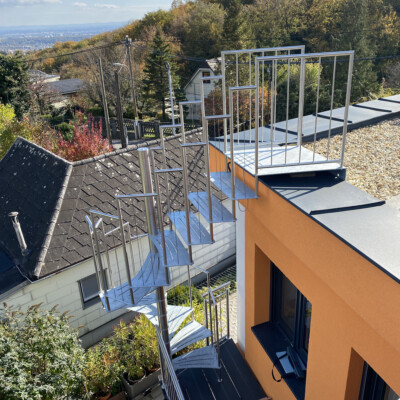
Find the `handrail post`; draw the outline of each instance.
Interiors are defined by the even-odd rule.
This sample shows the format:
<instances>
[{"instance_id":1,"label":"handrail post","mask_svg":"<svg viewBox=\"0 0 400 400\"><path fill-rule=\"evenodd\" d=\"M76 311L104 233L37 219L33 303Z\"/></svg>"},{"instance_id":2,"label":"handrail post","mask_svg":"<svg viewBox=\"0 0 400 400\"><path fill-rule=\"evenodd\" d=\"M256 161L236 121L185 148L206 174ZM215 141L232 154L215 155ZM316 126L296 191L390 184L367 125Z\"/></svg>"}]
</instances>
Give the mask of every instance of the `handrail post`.
<instances>
[{"instance_id":1,"label":"handrail post","mask_svg":"<svg viewBox=\"0 0 400 400\"><path fill-rule=\"evenodd\" d=\"M229 340L230 336L230 318L229 301L229 288L227 288L226 291L226 301L227 319L227 337Z\"/></svg>"},{"instance_id":2,"label":"handrail post","mask_svg":"<svg viewBox=\"0 0 400 400\"><path fill-rule=\"evenodd\" d=\"M165 292L164 287L160 286L156 290L158 318L163 340L167 351L171 358L171 354L168 326ZM149 148L138 148L140 166L142 179L143 193L153 193L153 183L151 177L151 173L149 152ZM147 223L147 227L149 235L153 235L157 234L156 228L155 217L154 201L153 197L145 197L146 216L148 217ZM165 268L167 279L169 278L167 266ZM161 223L160 228L161 232L163 232L163 226ZM159 192L157 198L160 198ZM158 211L161 213L161 209Z\"/></svg>"}]
</instances>

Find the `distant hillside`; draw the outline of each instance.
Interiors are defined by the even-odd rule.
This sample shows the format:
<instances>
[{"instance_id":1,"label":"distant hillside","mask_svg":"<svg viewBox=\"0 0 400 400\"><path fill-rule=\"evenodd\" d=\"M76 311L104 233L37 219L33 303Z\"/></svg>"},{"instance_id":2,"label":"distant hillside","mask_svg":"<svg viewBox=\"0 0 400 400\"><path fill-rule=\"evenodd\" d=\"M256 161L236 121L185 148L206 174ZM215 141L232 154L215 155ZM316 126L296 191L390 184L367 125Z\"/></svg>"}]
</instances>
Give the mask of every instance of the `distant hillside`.
<instances>
[{"instance_id":1,"label":"distant hillside","mask_svg":"<svg viewBox=\"0 0 400 400\"><path fill-rule=\"evenodd\" d=\"M126 24L126 22L112 22L108 23L77 24L69 25L33 26L22 26L0 27L0 51L7 53L11 53L19 50L24 52L40 50L52 47L57 42L62 42L73 41L77 42L94 36L107 31L114 30Z\"/></svg>"}]
</instances>

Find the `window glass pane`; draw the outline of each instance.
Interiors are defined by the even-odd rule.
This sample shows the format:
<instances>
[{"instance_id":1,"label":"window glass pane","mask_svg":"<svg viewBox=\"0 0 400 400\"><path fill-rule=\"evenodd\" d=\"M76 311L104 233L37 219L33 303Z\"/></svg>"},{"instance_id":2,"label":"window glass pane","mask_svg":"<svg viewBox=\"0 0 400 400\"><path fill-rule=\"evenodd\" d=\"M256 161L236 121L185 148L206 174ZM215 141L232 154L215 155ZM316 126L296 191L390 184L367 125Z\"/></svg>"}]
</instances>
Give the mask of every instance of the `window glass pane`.
<instances>
[{"instance_id":1,"label":"window glass pane","mask_svg":"<svg viewBox=\"0 0 400 400\"><path fill-rule=\"evenodd\" d=\"M297 290L295 286L282 274L282 289L281 294L282 292L281 303L281 318L283 322L284 322L290 333L294 336L295 328L296 311L297 295Z\"/></svg>"},{"instance_id":2,"label":"window glass pane","mask_svg":"<svg viewBox=\"0 0 400 400\"><path fill-rule=\"evenodd\" d=\"M400 397L391 389L387 386L385 391L384 400L400 400Z\"/></svg>"},{"instance_id":3,"label":"window glass pane","mask_svg":"<svg viewBox=\"0 0 400 400\"><path fill-rule=\"evenodd\" d=\"M304 328L303 343L303 347L306 352L308 352L309 342L310 330L312 307L311 303L306 299L305 300L305 308L304 313L305 311L304 320Z\"/></svg>"},{"instance_id":4,"label":"window glass pane","mask_svg":"<svg viewBox=\"0 0 400 400\"><path fill-rule=\"evenodd\" d=\"M99 291L97 282L95 274L92 275L80 281L82 292L83 297L83 301L86 302L98 296L98 291Z\"/></svg>"}]
</instances>

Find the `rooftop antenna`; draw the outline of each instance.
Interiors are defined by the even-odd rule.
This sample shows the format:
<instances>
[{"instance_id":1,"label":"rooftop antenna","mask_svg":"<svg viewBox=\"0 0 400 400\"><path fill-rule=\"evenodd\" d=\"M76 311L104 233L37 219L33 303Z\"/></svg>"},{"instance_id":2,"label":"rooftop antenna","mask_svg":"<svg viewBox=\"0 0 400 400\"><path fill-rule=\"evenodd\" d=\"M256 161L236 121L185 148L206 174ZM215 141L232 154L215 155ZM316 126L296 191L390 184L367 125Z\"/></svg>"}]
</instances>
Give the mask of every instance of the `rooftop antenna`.
<instances>
[{"instance_id":1,"label":"rooftop antenna","mask_svg":"<svg viewBox=\"0 0 400 400\"><path fill-rule=\"evenodd\" d=\"M18 219L18 212L11 212L7 215L11 218L13 225L14 229L16 233L22 255L25 256L29 254L29 251L27 247L21 227L21 226Z\"/></svg>"}]
</instances>

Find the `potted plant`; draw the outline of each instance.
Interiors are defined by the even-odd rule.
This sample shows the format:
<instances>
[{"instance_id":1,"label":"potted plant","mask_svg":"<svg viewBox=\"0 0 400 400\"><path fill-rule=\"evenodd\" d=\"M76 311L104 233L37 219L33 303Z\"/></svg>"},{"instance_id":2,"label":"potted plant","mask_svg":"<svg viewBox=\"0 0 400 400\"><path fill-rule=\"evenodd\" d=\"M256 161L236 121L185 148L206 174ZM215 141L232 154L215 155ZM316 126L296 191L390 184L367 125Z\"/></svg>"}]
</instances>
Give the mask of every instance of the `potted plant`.
<instances>
[{"instance_id":1,"label":"potted plant","mask_svg":"<svg viewBox=\"0 0 400 400\"><path fill-rule=\"evenodd\" d=\"M98 400L107 400L111 395L119 392L120 384L120 371L118 359L118 353L112 342L107 337L99 344L88 349L86 356L86 367L84 372L85 376L85 386L87 394L92 398Z\"/></svg>"},{"instance_id":2,"label":"potted plant","mask_svg":"<svg viewBox=\"0 0 400 400\"><path fill-rule=\"evenodd\" d=\"M158 348L155 328L144 315L139 315L131 324L127 324L122 321L119 326L115 328L115 338L121 349L122 356L120 361L123 367L122 382L129 398L133 398L156 384L158 380L159 370L159 363Z\"/></svg>"}]
</instances>

